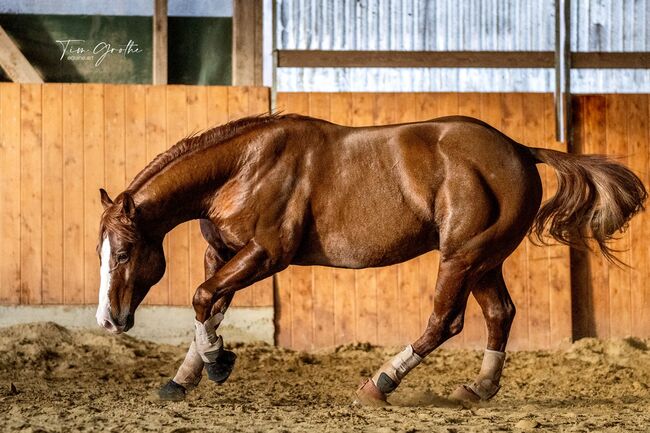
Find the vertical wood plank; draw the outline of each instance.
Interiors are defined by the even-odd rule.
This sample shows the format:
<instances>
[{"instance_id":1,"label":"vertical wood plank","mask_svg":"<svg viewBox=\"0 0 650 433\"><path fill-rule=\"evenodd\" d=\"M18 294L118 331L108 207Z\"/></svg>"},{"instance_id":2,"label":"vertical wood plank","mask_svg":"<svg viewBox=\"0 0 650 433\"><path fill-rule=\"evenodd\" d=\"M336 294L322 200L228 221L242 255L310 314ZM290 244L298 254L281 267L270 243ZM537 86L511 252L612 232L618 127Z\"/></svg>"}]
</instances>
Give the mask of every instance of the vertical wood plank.
<instances>
[{"instance_id":1,"label":"vertical wood plank","mask_svg":"<svg viewBox=\"0 0 650 433\"><path fill-rule=\"evenodd\" d=\"M399 287L398 298L398 303L401 307L399 325L400 340L406 342L411 342L420 336L425 328L426 322L422 322L420 315L420 303L419 299L420 293L419 287L420 261L419 257L397 265L398 269L398 283ZM410 122L418 120L422 120L418 109L419 105L414 94L396 94L395 105L395 121L398 123Z\"/></svg>"},{"instance_id":2,"label":"vertical wood plank","mask_svg":"<svg viewBox=\"0 0 650 433\"><path fill-rule=\"evenodd\" d=\"M609 268L606 260L601 254L590 254L589 260L590 272L591 294L593 305L593 313L595 318L595 336L602 338L610 338L609 275ZM607 148L606 126L607 119L606 100L605 96L594 95L586 98L587 105L585 121L585 140L581 147L584 153L606 154Z\"/></svg>"},{"instance_id":3,"label":"vertical wood plank","mask_svg":"<svg viewBox=\"0 0 650 433\"><path fill-rule=\"evenodd\" d=\"M548 259L548 270L550 327L549 331L550 347L559 347L567 344L572 339L572 302L570 248L563 245L555 244L545 248ZM555 141L555 113L553 107L553 98L551 94L544 94L542 103L544 110L544 135L542 143L547 147L566 152L567 148L566 144ZM544 194L549 197L555 194L557 187L557 179L552 169L546 167L546 178L544 184Z\"/></svg>"},{"instance_id":4,"label":"vertical wood plank","mask_svg":"<svg viewBox=\"0 0 650 433\"><path fill-rule=\"evenodd\" d=\"M36 84L22 84L21 89L21 157L20 162L21 174L20 191L21 213L21 248L20 252L21 262L21 303L28 304L40 304L42 300L42 201L42 99L41 86Z\"/></svg>"},{"instance_id":5,"label":"vertical wood plank","mask_svg":"<svg viewBox=\"0 0 650 433\"><path fill-rule=\"evenodd\" d=\"M191 298L189 278L189 224L185 223L176 227L168 234L169 242L169 259L168 264L169 286L169 305L187 305ZM178 85L174 86L167 86L166 125L166 132L167 148L171 147L187 135L187 106L187 97L184 86Z\"/></svg>"},{"instance_id":6,"label":"vertical wood plank","mask_svg":"<svg viewBox=\"0 0 650 433\"><path fill-rule=\"evenodd\" d=\"M647 241L650 237L650 218L647 211L638 215L631 220L628 233L631 241L630 252L630 265L631 313L631 335L644 336L650 335L650 284L650 265L650 249L647 245ZM626 118L626 132L628 139L629 166L642 180L647 187L650 183L648 159L650 152L649 146L650 140L650 111L649 107L650 95L626 95L626 105L629 109Z\"/></svg>"},{"instance_id":7,"label":"vertical wood plank","mask_svg":"<svg viewBox=\"0 0 650 433\"><path fill-rule=\"evenodd\" d=\"M400 340L399 332L395 332L399 327L399 318L401 310L398 306L398 266L388 266L386 267L377 268L375 272L377 289L377 332L378 344L388 346L393 346L401 344L406 342ZM375 111L373 123L377 125L384 125L396 123L396 95L393 93L375 93Z\"/></svg>"},{"instance_id":8,"label":"vertical wood plank","mask_svg":"<svg viewBox=\"0 0 650 433\"><path fill-rule=\"evenodd\" d=\"M292 313L291 309L292 303L291 299L292 291L292 273L285 270L275 276L277 287L277 298L274 307L275 316L274 320L275 324L275 342L278 346L288 348L292 347Z\"/></svg>"},{"instance_id":9,"label":"vertical wood plank","mask_svg":"<svg viewBox=\"0 0 650 433\"><path fill-rule=\"evenodd\" d=\"M63 178L62 96L62 84L47 84L42 86L43 99L43 198L41 215L43 227L43 303L48 304L54 303L59 304L63 302Z\"/></svg>"},{"instance_id":10,"label":"vertical wood plank","mask_svg":"<svg viewBox=\"0 0 650 433\"><path fill-rule=\"evenodd\" d=\"M233 27L232 66L232 74L233 84L238 85L262 85L262 24L263 0L233 0Z\"/></svg>"},{"instance_id":11,"label":"vertical wood plank","mask_svg":"<svg viewBox=\"0 0 650 433\"><path fill-rule=\"evenodd\" d=\"M153 34L153 68L152 66L153 83L158 85L167 84L168 80L168 5L167 0L154 0Z\"/></svg>"},{"instance_id":12,"label":"vertical wood plank","mask_svg":"<svg viewBox=\"0 0 650 433\"><path fill-rule=\"evenodd\" d=\"M233 121L249 115L250 88L246 87L230 87L228 90L227 99L229 118L228 116L228 121ZM254 305L253 296L253 291L252 287L246 287L245 289L239 290L234 298L232 305L235 306L250 306Z\"/></svg>"},{"instance_id":13,"label":"vertical wood plank","mask_svg":"<svg viewBox=\"0 0 650 433\"><path fill-rule=\"evenodd\" d=\"M314 336L313 303L314 298L313 289L313 274L312 267L306 266L292 266L291 269L291 317L292 321L291 325L292 345L291 347L297 350L311 350L314 346Z\"/></svg>"},{"instance_id":14,"label":"vertical wood plank","mask_svg":"<svg viewBox=\"0 0 650 433\"><path fill-rule=\"evenodd\" d=\"M314 343L315 347L330 347L335 345L334 328L334 271L330 268L318 266L313 268L314 290L313 320L314 322ZM330 105L330 94L324 93L311 93L309 96L309 116L328 120L331 116Z\"/></svg>"},{"instance_id":15,"label":"vertical wood plank","mask_svg":"<svg viewBox=\"0 0 650 433\"><path fill-rule=\"evenodd\" d=\"M20 176L21 164L21 97L20 84L0 83L0 236L3 248L3 257L0 261L0 302L4 304L18 304L20 300L21 274L21 241L20 237L21 227L20 213L21 197Z\"/></svg>"},{"instance_id":16,"label":"vertical wood plank","mask_svg":"<svg viewBox=\"0 0 650 433\"><path fill-rule=\"evenodd\" d=\"M629 269L608 264L609 272L610 318L610 337L625 337L631 335L632 327L632 313ZM606 140L607 144L606 151L609 156L616 159L623 164L628 165L628 156L626 126L626 120L629 114L629 110L625 101L626 95L606 95ZM616 256L625 263L630 263L630 244L629 231L611 245L619 251Z\"/></svg>"},{"instance_id":17,"label":"vertical wood plank","mask_svg":"<svg viewBox=\"0 0 650 433\"><path fill-rule=\"evenodd\" d=\"M125 169L126 183L128 186L133 179L148 163L146 151L146 119L145 96L145 86L141 85L130 85L125 87L125 151Z\"/></svg>"},{"instance_id":18,"label":"vertical wood plank","mask_svg":"<svg viewBox=\"0 0 650 433\"><path fill-rule=\"evenodd\" d=\"M292 346L299 350L307 350L312 348L314 343L314 290L313 269L310 267L298 266L293 266L288 269L292 274L292 291L291 295L292 327ZM292 112L300 114L309 114L309 98L307 93L297 93L292 95L289 101Z\"/></svg>"},{"instance_id":19,"label":"vertical wood plank","mask_svg":"<svg viewBox=\"0 0 650 433\"><path fill-rule=\"evenodd\" d=\"M204 273L204 255L207 245L201 233L200 229L199 220L189 222L189 289L187 302L190 302L195 289L205 280ZM189 134L199 133L208 127L208 107L207 88L200 86L186 86L187 110L187 130Z\"/></svg>"},{"instance_id":20,"label":"vertical wood plank","mask_svg":"<svg viewBox=\"0 0 650 433\"><path fill-rule=\"evenodd\" d=\"M377 291L375 269L373 268L354 270L356 288L355 292L356 300L356 332L358 341L377 343ZM374 98L372 94L366 93L355 93L352 98L352 107L353 111L352 126L369 126L373 124L374 104Z\"/></svg>"},{"instance_id":21,"label":"vertical wood plank","mask_svg":"<svg viewBox=\"0 0 650 433\"><path fill-rule=\"evenodd\" d=\"M530 347L537 348L547 348L550 344L550 317L549 264L548 247L534 246L525 238L528 255L529 266L527 274L528 288L528 309ZM521 141L528 146L537 147L547 147L545 132L546 99L540 94L525 94L524 98L525 102L521 106L523 118L523 128ZM554 191L550 191L548 177L554 175L547 166L541 164L538 168L542 180L544 200L549 198Z\"/></svg>"},{"instance_id":22,"label":"vertical wood plank","mask_svg":"<svg viewBox=\"0 0 650 433\"><path fill-rule=\"evenodd\" d=\"M334 300L335 344L338 345L349 343L357 340L355 315L356 307L356 299L354 295L355 279L354 271L342 269L334 269ZM331 119L332 122L343 125L350 125L352 121L352 114L353 110L352 101L352 95L348 93L337 93L331 95L330 101Z\"/></svg>"},{"instance_id":23,"label":"vertical wood plank","mask_svg":"<svg viewBox=\"0 0 650 433\"><path fill-rule=\"evenodd\" d=\"M146 115L145 128L146 160L150 161L159 154L165 151L167 147L166 130L166 112L167 108L166 91L166 86L147 86L145 89L145 109ZM169 305L169 270L167 269L163 277L159 283L152 287L144 301L146 304L159 305ZM164 243L165 256L168 264L170 257L169 236L166 236Z\"/></svg>"},{"instance_id":24,"label":"vertical wood plank","mask_svg":"<svg viewBox=\"0 0 650 433\"><path fill-rule=\"evenodd\" d=\"M105 176L104 187L109 193L111 197L115 197L125 189L126 178L125 147L125 85L106 84L104 88L105 95L104 106L105 113L104 126L104 156Z\"/></svg>"},{"instance_id":25,"label":"vertical wood plank","mask_svg":"<svg viewBox=\"0 0 650 433\"><path fill-rule=\"evenodd\" d=\"M99 284L99 261L96 250L99 241L98 234L99 221L103 210L99 195L99 189L105 184L104 155L104 86L100 84L87 84L83 86L84 100L83 123L84 169L84 303L89 304L97 303Z\"/></svg>"},{"instance_id":26,"label":"vertical wood plank","mask_svg":"<svg viewBox=\"0 0 650 433\"><path fill-rule=\"evenodd\" d=\"M229 110L229 91L231 88L220 86L212 86L207 88L207 105L208 127L214 127L227 123L231 117Z\"/></svg>"},{"instance_id":27,"label":"vertical wood plank","mask_svg":"<svg viewBox=\"0 0 650 433\"><path fill-rule=\"evenodd\" d=\"M273 277L269 277L254 284L248 289L251 293L252 301L252 306L260 307L273 306ZM248 115L259 115L268 113L270 98L269 88L261 87L251 87L249 90L249 102Z\"/></svg>"},{"instance_id":28,"label":"vertical wood plank","mask_svg":"<svg viewBox=\"0 0 650 433\"><path fill-rule=\"evenodd\" d=\"M487 339L487 332L486 323L481 308L472 294L468 299L465 315L465 323L461 336L463 346L467 348L480 348L486 345ZM476 118L481 118L481 96L477 93L463 93L458 95L458 112L459 114Z\"/></svg>"},{"instance_id":29,"label":"vertical wood plank","mask_svg":"<svg viewBox=\"0 0 650 433\"><path fill-rule=\"evenodd\" d=\"M63 84L62 106L63 154L63 239L63 283L64 287L63 300L64 304L79 304L84 303L84 289L85 285L84 270L85 255L84 250L84 143L83 131L84 89L82 85L74 84Z\"/></svg>"},{"instance_id":30,"label":"vertical wood plank","mask_svg":"<svg viewBox=\"0 0 650 433\"><path fill-rule=\"evenodd\" d=\"M528 322L526 313L527 307L526 293L527 271L526 267L527 257L525 244L521 244L515 251L505 262L504 271L504 278L509 291L517 309L517 315L514 321L508 345L508 349L526 349L528 341ZM501 95L496 93L481 94L480 118L492 126L506 133L502 120L504 116L502 109L504 108L501 102Z\"/></svg>"}]
</instances>

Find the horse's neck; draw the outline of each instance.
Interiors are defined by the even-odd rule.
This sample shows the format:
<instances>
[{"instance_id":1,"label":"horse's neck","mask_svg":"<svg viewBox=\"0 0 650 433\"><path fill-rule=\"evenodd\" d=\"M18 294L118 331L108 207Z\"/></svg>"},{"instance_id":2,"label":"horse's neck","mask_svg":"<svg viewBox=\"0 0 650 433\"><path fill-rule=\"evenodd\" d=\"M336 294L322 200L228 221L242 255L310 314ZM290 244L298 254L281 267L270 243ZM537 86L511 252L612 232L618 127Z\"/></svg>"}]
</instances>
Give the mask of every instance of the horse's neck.
<instances>
[{"instance_id":1,"label":"horse's neck","mask_svg":"<svg viewBox=\"0 0 650 433\"><path fill-rule=\"evenodd\" d=\"M210 147L198 150L178 158L166 166L134 192L134 197L139 209L142 229L154 238L162 238L177 225L193 219L207 218L211 199L228 179L231 173L235 170L238 159L236 155L242 151L227 143L221 143Z\"/></svg>"}]
</instances>

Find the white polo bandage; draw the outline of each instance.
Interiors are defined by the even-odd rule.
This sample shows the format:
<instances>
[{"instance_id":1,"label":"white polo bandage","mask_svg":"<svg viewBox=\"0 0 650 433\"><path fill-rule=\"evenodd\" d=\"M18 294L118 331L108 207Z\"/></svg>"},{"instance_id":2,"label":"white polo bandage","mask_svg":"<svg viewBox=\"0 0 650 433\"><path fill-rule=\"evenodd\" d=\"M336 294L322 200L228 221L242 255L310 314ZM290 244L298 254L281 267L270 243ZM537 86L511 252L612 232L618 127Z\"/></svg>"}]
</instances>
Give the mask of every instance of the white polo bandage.
<instances>
[{"instance_id":1,"label":"white polo bandage","mask_svg":"<svg viewBox=\"0 0 650 433\"><path fill-rule=\"evenodd\" d=\"M196 349L196 344L193 340L184 360L173 379L174 382L182 386L188 390L195 388L199 383L201 379L204 362Z\"/></svg>"},{"instance_id":2,"label":"white polo bandage","mask_svg":"<svg viewBox=\"0 0 650 433\"><path fill-rule=\"evenodd\" d=\"M411 345L409 345L401 352L396 355L382 366L375 374L372 379L374 383L382 392L387 393L392 391L411 370L421 363L422 359L420 356L415 353ZM392 380L393 384L391 384L387 387L382 378L382 373L386 375Z\"/></svg>"},{"instance_id":3,"label":"white polo bandage","mask_svg":"<svg viewBox=\"0 0 650 433\"><path fill-rule=\"evenodd\" d=\"M478 376L474 383L468 386L471 390L484 400L491 398L498 390L500 388L499 383L506 357L505 352L501 352L492 350L485 350L481 368Z\"/></svg>"},{"instance_id":4,"label":"white polo bandage","mask_svg":"<svg viewBox=\"0 0 650 433\"><path fill-rule=\"evenodd\" d=\"M223 313L218 313L202 323L195 319L195 336L196 350L204 362L210 363L214 362L219 355L223 347L223 342L222 337L216 335L216 330L224 317Z\"/></svg>"}]
</instances>

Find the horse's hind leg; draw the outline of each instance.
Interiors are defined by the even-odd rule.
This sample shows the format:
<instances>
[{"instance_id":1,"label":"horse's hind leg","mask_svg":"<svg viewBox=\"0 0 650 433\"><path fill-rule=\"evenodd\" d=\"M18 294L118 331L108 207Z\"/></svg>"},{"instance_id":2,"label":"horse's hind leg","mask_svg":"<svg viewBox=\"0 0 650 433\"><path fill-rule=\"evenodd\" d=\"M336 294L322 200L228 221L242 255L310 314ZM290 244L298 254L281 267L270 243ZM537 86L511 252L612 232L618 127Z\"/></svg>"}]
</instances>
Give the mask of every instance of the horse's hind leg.
<instances>
[{"instance_id":1,"label":"horse's hind leg","mask_svg":"<svg viewBox=\"0 0 650 433\"><path fill-rule=\"evenodd\" d=\"M454 400L476 402L492 398L500 388L499 382L505 360L505 350L511 325L515 315L515 308L507 290L502 273L502 265L499 266L485 274L472 290L474 295L482 309L488 328L488 341L480 372L474 382L468 385L462 385L455 390L450 397Z\"/></svg>"},{"instance_id":2,"label":"horse's hind leg","mask_svg":"<svg viewBox=\"0 0 650 433\"><path fill-rule=\"evenodd\" d=\"M420 338L382 366L371 379L366 380L357 391L357 401L362 404L369 405L379 405L386 404L386 396L396 389L405 375L419 364L421 360L448 339L460 332L463 326L464 312L469 292L469 288L474 274L474 269L461 260L441 260L434 298L434 310L428 322L426 329Z\"/></svg>"}]
</instances>

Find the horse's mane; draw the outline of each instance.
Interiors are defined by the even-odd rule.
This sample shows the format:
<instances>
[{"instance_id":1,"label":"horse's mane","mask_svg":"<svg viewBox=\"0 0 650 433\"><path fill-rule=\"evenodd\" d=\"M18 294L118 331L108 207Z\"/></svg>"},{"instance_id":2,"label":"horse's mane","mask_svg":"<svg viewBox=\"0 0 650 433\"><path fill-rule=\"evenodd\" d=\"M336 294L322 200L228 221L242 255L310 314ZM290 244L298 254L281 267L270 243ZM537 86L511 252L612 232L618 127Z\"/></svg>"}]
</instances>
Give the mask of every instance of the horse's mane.
<instances>
[{"instance_id":1,"label":"horse's mane","mask_svg":"<svg viewBox=\"0 0 650 433\"><path fill-rule=\"evenodd\" d=\"M232 121L220 126L214 127L201 133L196 133L184 138L167 150L157 156L138 174L135 177L127 189L129 191L135 191L170 163L178 158L191 152L203 149L223 142L234 137L250 127L266 124L288 117L294 118L303 117L301 116L290 114L285 115L276 113L261 115L251 116Z\"/></svg>"}]
</instances>

